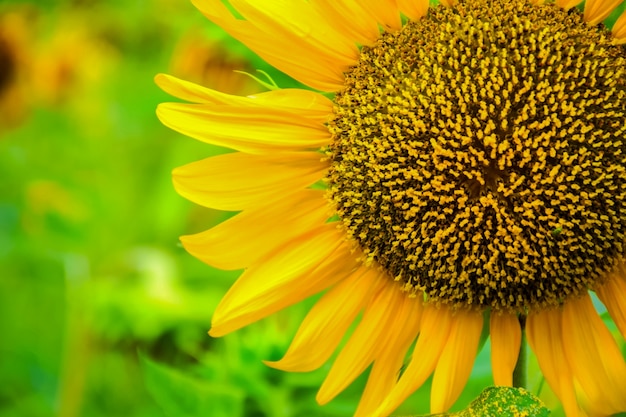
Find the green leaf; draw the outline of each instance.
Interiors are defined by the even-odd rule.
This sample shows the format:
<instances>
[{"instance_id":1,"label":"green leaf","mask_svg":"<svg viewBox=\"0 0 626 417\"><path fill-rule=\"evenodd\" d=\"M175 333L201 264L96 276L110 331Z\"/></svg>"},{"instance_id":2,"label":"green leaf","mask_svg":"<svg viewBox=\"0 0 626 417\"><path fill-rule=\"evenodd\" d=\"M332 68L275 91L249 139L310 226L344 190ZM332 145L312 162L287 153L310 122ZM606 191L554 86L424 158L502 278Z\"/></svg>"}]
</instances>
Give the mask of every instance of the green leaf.
<instances>
[{"instance_id":1,"label":"green leaf","mask_svg":"<svg viewBox=\"0 0 626 417\"><path fill-rule=\"evenodd\" d=\"M234 388L230 385L217 383L191 377L176 370L152 361L141 354L140 357L145 383L148 391L167 417L192 417L205 416L226 417L243 416L244 393L240 390Z\"/></svg>"},{"instance_id":2,"label":"green leaf","mask_svg":"<svg viewBox=\"0 0 626 417\"><path fill-rule=\"evenodd\" d=\"M500 387L487 387L466 409L456 412L429 415L432 417L507 417L548 417L550 412L537 397L522 388Z\"/></svg>"}]
</instances>

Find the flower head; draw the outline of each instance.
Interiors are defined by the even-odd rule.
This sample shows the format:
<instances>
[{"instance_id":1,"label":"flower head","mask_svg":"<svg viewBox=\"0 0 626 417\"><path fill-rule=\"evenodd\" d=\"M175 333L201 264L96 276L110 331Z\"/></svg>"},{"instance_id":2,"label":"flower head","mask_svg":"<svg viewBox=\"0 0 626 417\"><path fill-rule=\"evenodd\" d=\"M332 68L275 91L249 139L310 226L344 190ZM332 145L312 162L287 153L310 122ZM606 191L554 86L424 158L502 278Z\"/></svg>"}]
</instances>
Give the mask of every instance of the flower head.
<instances>
[{"instance_id":1,"label":"flower head","mask_svg":"<svg viewBox=\"0 0 626 417\"><path fill-rule=\"evenodd\" d=\"M27 91L25 79L30 66L30 55L29 44L30 32L28 28L28 23L30 8L0 8L0 131L8 128L17 126L25 117L27 104Z\"/></svg>"},{"instance_id":2,"label":"flower head","mask_svg":"<svg viewBox=\"0 0 626 417\"><path fill-rule=\"evenodd\" d=\"M573 8L580 1L481 0L445 1L433 8L424 0L326 1L230 1L241 17L235 17L220 0L197 0L198 9L270 63L320 93L302 89L278 90L247 97L230 96L163 75L156 80L166 91L196 104L163 104L157 112L165 124L189 136L238 151L177 168L174 181L181 195L209 207L242 213L208 231L182 239L188 251L208 263L226 269L246 269L216 309L210 334L222 336L322 290L325 294L307 315L284 358L268 365L289 371L309 371L324 364L361 311L363 317L336 359L316 398L322 404L329 401L372 364L371 373L356 415L388 415L432 374L431 411L444 412L454 403L468 379L484 325L489 325L494 382L510 386L525 322L528 339L544 375L569 415L605 415L626 410L626 365L615 341L593 307L589 292L595 290L625 337L626 333L626 276L624 239L626 231L626 158L623 140L626 126L626 17L620 16L611 32L600 24L620 1L587 0L583 11ZM312 186L323 179L327 190ZM400 374L408 351L412 358Z\"/></svg>"},{"instance_id":3,"label":"flower head","mask_svg":"<svg viewBox=\"0 0 626 417\"><path fill-rule=\"evenodd\" d=\"M243 94L247 92L252 92L255 84L253 80L236 73L236 71L249 71L249 65L246 60L223 45L217 35L212 34L206 35L197 30L189 30L181 39L174 50L170 66L171 73L176 76L192 82L199 83L205 86L220 88L221 92Z\"/></svg>"}]
</instances>

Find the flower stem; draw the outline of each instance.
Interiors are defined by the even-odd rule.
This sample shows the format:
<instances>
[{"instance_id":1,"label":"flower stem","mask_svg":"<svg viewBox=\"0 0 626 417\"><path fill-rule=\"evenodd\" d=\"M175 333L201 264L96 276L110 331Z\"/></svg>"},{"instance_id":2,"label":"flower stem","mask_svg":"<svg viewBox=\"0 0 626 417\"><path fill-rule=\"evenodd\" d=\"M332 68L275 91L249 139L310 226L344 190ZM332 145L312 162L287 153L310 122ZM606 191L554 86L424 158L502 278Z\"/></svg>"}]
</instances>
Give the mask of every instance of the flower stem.
<instances>
[{"instance_id":1,"label":"flower stem","mask_svg":"<svg viewBox=\"0 0 626 417\"><path fill-rule=\"evenodd\" d=\"M513 386L516 387L526 388L527 380L527 348L525 331L526 317L525 315L519 315L519 321L522 332L522 336L521 340L520 349L516 365L514 369L513 376Z\"/></svg>"}]
</instances>

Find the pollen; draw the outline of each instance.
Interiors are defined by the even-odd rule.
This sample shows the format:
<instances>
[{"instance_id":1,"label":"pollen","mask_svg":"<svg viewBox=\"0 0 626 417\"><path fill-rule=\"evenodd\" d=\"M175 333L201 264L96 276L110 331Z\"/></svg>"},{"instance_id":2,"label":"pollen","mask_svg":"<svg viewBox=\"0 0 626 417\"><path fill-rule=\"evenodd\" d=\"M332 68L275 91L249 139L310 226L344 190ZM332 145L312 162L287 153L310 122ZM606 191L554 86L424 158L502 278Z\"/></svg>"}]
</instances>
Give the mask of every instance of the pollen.
<instances>
[{"instance_id":1,"label":"pollen","mask_svg":"<svg viewBox=\"0 0 626 417\"><path fill-rule=\"evenodd\" d=\"M604 26L588 26L576 8L566 12L551 2L539 6L523 0L461 0L455 7L433 7L425 18L407 23L400 31L384 33L374 46L363 46L358 64L347 73L345 88L336 95L334 113L328 126L333 138L327 152L331 167L327 178L328 196L350 239L363 251L367 263L376 263L409 294L423 293L429 301L454 306L523 312L530 308L555 306L596 286L623 256L626 225L626 48L613 44L611 34Z\"/></svg>"}]
</instances>

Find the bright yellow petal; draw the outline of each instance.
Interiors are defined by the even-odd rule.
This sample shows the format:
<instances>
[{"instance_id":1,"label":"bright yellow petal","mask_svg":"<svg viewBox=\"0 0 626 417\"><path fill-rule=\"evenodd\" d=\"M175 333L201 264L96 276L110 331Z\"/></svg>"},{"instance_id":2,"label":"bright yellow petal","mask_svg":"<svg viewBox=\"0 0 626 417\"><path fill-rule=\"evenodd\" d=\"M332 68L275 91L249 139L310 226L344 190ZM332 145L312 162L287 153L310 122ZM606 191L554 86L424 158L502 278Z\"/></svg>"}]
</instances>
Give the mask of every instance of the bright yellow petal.
<instances>
[{"instance_id":1,"label":"bright yellow petal","mask_svg":"<svg viewBox=\"0 0 626 417\"><path fill-rule=\"evenodd\" d=\"M233 270L245 268L264 256L270 251L299 235L303 234L324 223L329 218L328 204L324 196L324 191L307 189L299 191L287 197L258 208L251 208L220 224L202 233L181 237L181 241L188 252L199 259L217 268L225 270Z\"/></svg>"},{"instance_id":2,"label":"bright yellow petal","mask_svg":"<svg viewBox=\"0 0 626 417\"><path fill-rule=\"evenodd\" d=\"M596 289L596 293L607 309L616 325L619 329L623 337L626 338L626 275L623 267L619 267L608 279L603 285Z\"/></svg>"},{"instance_id":3,"label":"bright yellow petal","mask_svg":"<svg viewBox=\"0 0 626 417\"><path fill-rule=\"evenodd\" d=\"M361 321L333 364L316 397L318 403L325 404L331 400L344 389L370 365L383 349L388 332L397 324L395 317L399 314L401 305L397 304L398 294L402 295L399 286L390 279L387 284L382 287L378 294L374 294L372 299L365 311Z\"/></svg>"},{"instance_id":4,"label":"bright yellow petal","mask_svg":"<svg viewBox=\"0 0 626 417\"><path fill-rule=\"evenodd\" d=\"M556 5L566 10L568 10L582 2L582 0L555 0Z\"/></svg>"},{"instance_id":5,"label":"bright yellow petal","mask_svg":"<svg viewBox=\"0 0 626 417\"><path fill-rule=\"evenodd\" d=\"M423 305L423 297L408 297L406 293L398 292L396 303L401 305L400 311L395 318L395 323L389 327L384 348L375 360L366 385L354 417L369 417L382 402L397 383L399 376L399 371L404 363L407 352L417 337L419 330Z\"/></svg>"},{"instance_id":6,"label":"bright yellow petal","mask_svg":"<svg viewBox=\"0 0 626 417\"><path fill-rule=\"evenodd\" d=\"M369 11L371 15L376 17L377 21L382 25L385 30L399 30L402 26L400 11L398 7L397 0L361 0L360 2L363 8Z\"/></svg>"},{"instance_id":7,"label":"bright yellow petal","mask_svg":"<svg viewBox=\"0 0 626 417\"><path fill-rule=\"evenodd\" d=\"M240 104L237 102L244 102L248 99L219 92L199 85L188 81L182 80L166 74L157 74L154 79L155 83L164 91L169 94L183 100L195 103L210 103L222 105Z\"/></svg>"},{"instance_id":8,"label":"bright yellow petal","mask_svg":"<svg viewBox=\"0 0 626 417\"><path fill-rule=\"evenodd\" d=\"M270 2L266 0L230 0L231 3L245 19L253 23L256 28L264 33L274 32L283 34L293 43L293 47L313 47L315 51L322 51L325 55L318 58L334 61L347 57L352 60L358 60L358 52L354 39L344 36L340 28L335 28L319 14L308 0L274 0ZM314 51L301 51L296 52L300 55L307 55Z\"/></svg>"},{"instance_id":9,"label":"bright yellow petal","mask_svg":"<svg viewBox=\"0 0 626 417\"><path fill-rule=\"evenodd\" d=\"M309 117L323 125L333 111L333 102L321 94L312 91L300 89L282 89L264 92L245 97L223 93L165 74L158 74L155 78L156 84L168 94L193 103L208 104L219 106L231 106L247 108L266 107L280 111L291 112L294 116Z\"/></svg>"},{"instance_id":10,"label":"bright yellow petal","mask_svg":"<svg viewBox=\"0 0 626 417\"><path fill-rule=\"evenodd\" d=\"M474 311L457 311L452 319L452 325L449 338L442 352L434 373L431 391L431 413L441 413L447 411L458 398L469 378L477 352L483 325L483 318L482 313Z\"/></svg>"},{"instance_id":11,"label":"bright yellow petal","mask_svg":"<svg viewBox=\"0 0 626 417\"><path fill-rule=\"evenodd\" d=\"M429 6L429 0L398 0L398 5L401 11L408 17L413 20L418 20L425 16L428 12Z\"/></svg>"},{"instance_id":12,"label":"bright yellow petal","mask_svg":"<svg viewBox=\"0 0 626 417\"><path fill-rule=\"evenodd\" d=\"M491 360L493 376L495 385L506 386L512 386L512 375L518 359L522 337L522 333L517 314L492 312L490 319Z\"/></svg>"},{"instance_id":13,"label":"bright yellow petal","mask_svg":"<svg viewBox=\"0 0 626 417\"><path fill-rule=\"evenodd\" d=\"M612 34L614 38L614 43L621 44L626 43L626 12L623 12L617 20L614 25L612 29Z\"/></svg>"},{"instance_id":14,"label":"bright yellow petal","mask_svg":"<svg viewBox=\"0 0 626 417\"><path fill-rule=\"evenodd\" d=\"M594 26L598 24L608 17L609 15L623 0L586 0L585 4L584 13L584 19L590 26Z\"/></svg>"},{"instance_id":15,"label":"bright yellow petal","mask_svg":"<svg viewBox=\"0 0 626 417\"><path fill-rule=\"evenodd\" d=\"M336 91L342 88L344 78L343 73L357 62L358 56L356 45L333 28L314 9L307 0L286 0L271 2L256 0L234 0L230 2L247 20L237 19L220 0L193 0L194 4L202 13L232 36L245 44L271 65L290 75L308 86L325 91Z\"/></svg>"},{"instance_id":16,"label":"bright yellow petal","mask_svg":"<svg viewBox=\"0 0 626 417\"><path fill-rule=\"evenodd\" d=\"M422 385L431 374L436 366L449 338L452 322L452 312L446 307L439 308L428 303L424 308L420 325L420 333L409 364L396 385L387 396L382 404L371 416L376 417L388 416L394 410L410 395Z\"/></svg>"},{"instance_id":17,"label":"bright yellow petal","mask_svg":"<svg viewBox=\"0 0 626 417\"><path fill-rule=\"evenodd\" d=\"M344 241L344 235L335 224L325 224L318 229L297 238L274 251L244 272L227 293L218 305L214 314L210 334L215 337L222 336L267 316L288 306L296 303L329 287L342 280L355 270L357 265L356 258L351 253L350 247Z\"/></svg>"},{"instance_id":18,"label":"bright yellow petal","mask_svg":"<svg viewBox=\"0 0 626 417\"><path fill-rule=\"evenodd\" d=\"M587 295L575 300L568 300L565 304L563 310L563 341L566 356L575 378L582 388L588 400L588 406L592 415L609 415L622 411L626 411L626 364L615 341L594 308L590 297Z\"/></svg>"},{"instance_id":19,"label":"bright yellow petal","mask_svg":"<svg viewBox=\"0 0 626 417\"><path fill-rule=\"evenodd\" d=\"M280 361L272 362L265 362L268 366L290 372L306 372L316 369L328 360L344 336L349 327L369 301L373 291L379 291L381 285L385 283L379 272L370 268L362 267L347 278L329 290L314 306L303 321L286 354Z\"/></svg>"},{"instance_id":20,"label":"bright yellow petal","mask_svg":"<svg viewBox=\"0 0 626 417\"><path fill-rule=\"evenodd\" d=\"M455 5L456 3L457 5L458 0L440 0L440 3L445 6L450 7Z\"/></svg>"},{"instance_id":21,"label":"bright yellow petal","mask_svg":"<svg viewBox=\"0 0 626 417\"><path fill-rule=\"evenodd\" d=\"M380 36L380 32L377 19L364 6L360 0L345 0L341 1L331 0L317 0L311 4L329 24L340 29L349 37L362 44L370 44L376 41Z\"/></svg>"},{"instance_id":22,"label":"bright yellow petal","mask_svg":"<svg viewBox=\"0 0 626 417\"><path fill-rule=\"evenodd\" d=\"M529 344L534 352L545 379L562 403L567 417L578 417L582 416L576 396L573 375L569 364L565 356L565 349L563 340L562 309L551 309L529 313L526 324L526 332Z\"/></svg>"},{"instance_id":23,"label":"bright yellow petal","mask_svg":"<svg viewBox=\"0 0 626 417\"><path fill-rule=\"evenodd\" d=\"M274 201L304 189L322 178L327 164L320 162L321 154L314 152L303 152L301 153L282 153L258 156L241 153L234 153L216 156L189 164L174 170L173 179L176 190L184 197L202 206L229 211L237 211L264 206Z\"/></svg>"},{"instance_id":24,"label":"bright yellow petal","mask_svg":"<svg viewBox=\"0 0 626 417\"><path fill-rule=\"evenodd\" d=\"M214 145L227 147L239 151L258 154L279 151L318 149L330 142L330 134L320 119L307 117L306 110L302 109L300 114L265 105L263 101L257 101L255 106L231 106L208 104L165 103L158 105L157 115L164 125L185 135ZM254 99L250 98L248 103L253 103Z\"/></svg>"}]
</instances>

